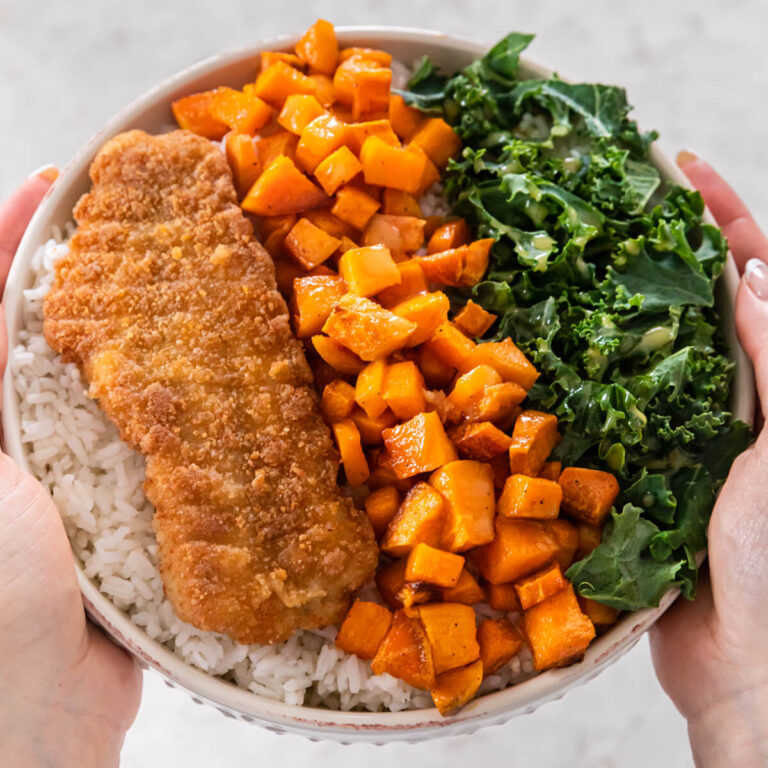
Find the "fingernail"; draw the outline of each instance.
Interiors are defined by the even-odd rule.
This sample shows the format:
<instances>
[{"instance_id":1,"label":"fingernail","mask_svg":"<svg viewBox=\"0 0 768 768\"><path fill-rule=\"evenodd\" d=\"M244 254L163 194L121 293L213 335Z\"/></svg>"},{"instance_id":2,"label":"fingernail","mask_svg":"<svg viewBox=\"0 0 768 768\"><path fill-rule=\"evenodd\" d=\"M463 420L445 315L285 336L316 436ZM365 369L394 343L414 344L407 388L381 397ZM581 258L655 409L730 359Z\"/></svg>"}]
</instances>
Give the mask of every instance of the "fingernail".
<instances>
[{"instance_id":1,"label":"fingernail","mask_svg":"<svg viewBox=\"0 0 768 768\"><path fill-rule=\"evenodd\" d=\"M745 267L744 278L751 291L761 300L768 301L768 265L759 259L753 258L748 261Z\"/></svg>"},{"instance_id":2,"label":"fingernail","mask_svg":"<svg viewBox=\"0 0 768 768\"><path fill-rule=\"evenodd\" d=\"M676 160L679 167L682 167L698 160L698 156L690 150L683 150L678 153Z\"/></svg>"},{"instance_id":3,"label":"fingernail","mask_svg":"<svg viewBox=\"0 0 768 768\"><path fill-rule=\"evenodd\" d=\"M59 172L56 166L52 164L46 164L35 170L29 174L28 178L40 177L45 180L52 182L58 178Z\"/></svg>"}]
</instances>

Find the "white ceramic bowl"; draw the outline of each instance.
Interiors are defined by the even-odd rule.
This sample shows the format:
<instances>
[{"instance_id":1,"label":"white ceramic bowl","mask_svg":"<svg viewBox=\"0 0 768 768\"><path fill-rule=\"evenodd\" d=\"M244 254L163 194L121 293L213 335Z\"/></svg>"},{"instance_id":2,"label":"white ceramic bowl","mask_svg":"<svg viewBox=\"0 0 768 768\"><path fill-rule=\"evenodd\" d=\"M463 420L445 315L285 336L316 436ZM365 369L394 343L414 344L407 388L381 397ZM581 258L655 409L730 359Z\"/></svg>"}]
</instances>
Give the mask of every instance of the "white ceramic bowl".
<instances>
[{"instance_id":1,"label":"white ceramic bowl","mask_svg":"<svg viewBox=\"0 0 768 768\"><path fill-rule=\"evenodd\" d=\"M318 708L291 706L251 693L189 666L158 642L152 640L109 600L85 574L80 563L76 562L77 576L88 614L117 642L134 654L144 666L160 673L170 685L186 690L197 703L208 703L226 715L263 726L278 733L293 732L315 739L333 739L344 743L356 741L418 741L443 735L472 732L482 726L500 723L562 696L569 688L590 679L629 650L676 598L677 592L667 594L659 607L630 614L590 646L583 661L570 667L548 671L521 684L476 699L452 717L443 718L433 709L388 713L344 712ZM31 286L30 260L35 250L51 236L52 227L69 223L76 200L89 188L88 169L96 153L108 139L132 127L158 133L171 123L170 102L183 95L221 85L238 87L253 80L261 50L291 49L297 37L280 37L245 49L219 55L178 73L137 99L96 134L67 166L37 212L24 237L9 276L4 298L10 349L16 347L22 319L22 290ZM416 29L377 27L352 27L336 29L341 45L363 45L383 48L408 65L426 53L446 71L455 71L486 52L486 46L462 38ZM721 304L726 334L738 365L734 387L733 408L739 417L751 423L754 406L754 390L751 369L735 338L731 309L738 282L737 270L730 259L721 288ZM25 470L29 468L20 436L19 402L9 375L4 381L3 424L7 451ZM665 178L685 185L685 179L670 160L654 149L651 158ZM519 70L526 77L547 77L551 71L524 59Z\"/></svg>"}]
</instances>

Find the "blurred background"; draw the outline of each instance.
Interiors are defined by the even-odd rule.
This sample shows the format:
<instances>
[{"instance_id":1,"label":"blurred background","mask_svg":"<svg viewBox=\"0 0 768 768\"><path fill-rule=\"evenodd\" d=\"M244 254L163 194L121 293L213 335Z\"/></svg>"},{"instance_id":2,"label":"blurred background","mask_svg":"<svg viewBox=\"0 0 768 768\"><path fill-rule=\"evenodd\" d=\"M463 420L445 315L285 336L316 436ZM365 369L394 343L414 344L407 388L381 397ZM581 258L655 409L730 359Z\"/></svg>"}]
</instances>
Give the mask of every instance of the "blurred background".
<instances>
[{"instance_id":1,"label":"blurred background","mask_svg":"<svg viewBox=\"0 0 768 768\"><path fill-rule=\"evenodd\" d=\"M625 85L641 127L659 129L661 147L671 154L687 147L714 163L749 204L764 227L768 229L768 187L759 171L768 165L768 146L763 138L768 110L768 64L764 44L768 7L762 0L646 0L632 4L606 0L511 0L356 0L352 3L335 0L130 0L0 0L0 146L6 146L0 165L0 198L36 168L50 162L63 166L86 139L119 109L163 78L214 53L278 35L302 31L319 15L338 25L382 24L430 28L471 37L489 44L513 29L538 35L527 55L571 78ZM679 768L692 767L684 723L660 689L652 668L646 640L597 679L533 714L471 736L413 745L341 746L278 735L224 718L212 709L195 705L182 693L166 688L156 675L146 674L143 705L123 749L123 768L157 765L190 768L238 768L269 763L286 768L302 766L429 768L450 765L556 768L646 768L651 765Z\"/></svg>"}]
</instances>

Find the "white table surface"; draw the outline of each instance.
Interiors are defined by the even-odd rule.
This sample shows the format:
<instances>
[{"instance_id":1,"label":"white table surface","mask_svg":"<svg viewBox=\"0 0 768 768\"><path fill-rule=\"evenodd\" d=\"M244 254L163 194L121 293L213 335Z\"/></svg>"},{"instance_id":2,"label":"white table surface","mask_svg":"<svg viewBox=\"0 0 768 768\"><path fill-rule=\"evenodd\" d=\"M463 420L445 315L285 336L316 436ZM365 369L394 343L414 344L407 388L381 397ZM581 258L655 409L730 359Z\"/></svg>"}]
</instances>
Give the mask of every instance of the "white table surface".
<instances>
[{"instance_id":1,"label":"white table surface","mask_svg":"<svg viewBox=\"0 0 768 768\"><path fill-rule=\"evenodd\" d=\"M0 0L0 187L2 198L35 167L51 161L61 165L117 109L167 75L217 51L304 28L320 15L338 24L385 24L429 27L491 42L511 29L538 33L529 55L573 78L624 84L642 125L660 130L662 147L672 153L683 147L693 148L716 164L745 198L763 224L768 225L768 187L760 170L768 166L768 145L762 140L768 116L768 64L764 44L768 6L759 0L645 0L631 4L612 0L516 0L347 0L285 1L277 0ZM288 768L299 766L431 768L452 765L557 768L644 768L655 765L676 768L692 766L683 722L656 682L645 641L596 680L532 714L474 735L418 745L342 746L277 735L225 718L166 687L158 677L147 673L142 708L125 744L122 765L128 767L235 768L268 764Z\"/></svg>"}]
</instances>

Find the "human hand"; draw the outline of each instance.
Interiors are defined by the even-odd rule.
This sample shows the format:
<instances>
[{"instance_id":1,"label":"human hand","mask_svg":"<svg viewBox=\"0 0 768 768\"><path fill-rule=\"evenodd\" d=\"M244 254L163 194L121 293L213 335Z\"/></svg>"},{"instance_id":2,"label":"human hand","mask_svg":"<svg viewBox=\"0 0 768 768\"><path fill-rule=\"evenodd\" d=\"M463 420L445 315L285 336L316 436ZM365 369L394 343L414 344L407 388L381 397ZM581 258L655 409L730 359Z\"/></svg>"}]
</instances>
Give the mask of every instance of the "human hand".
<instances>
[{"instance_id":1,"label":"human hand","mask_svg":"<svg viewBox=\"0 0 768 768\"><path fill-rule=\"evenodd\" d=\"M687 721L696 765L711 768L722 766L761 767L768 765L768 521L768 428L763 427L754 445L735 461L714 508L709 528L709 578L703 577L696 600L692 604L681 600L657 623L650 636L653 659L661 684ZM702 195L730 243L731 250L742 277L736 304L736 324L741 344L754 365L763 418L768 416L768 240L733 190L708 164L689 153L681 153L677 163Z\"/></svg>"},{"instance_id":2,"label":"human hand","mask_svg":"<svg viewBox=\"0 0 768 768\"><path fill-rule=\"evenodd\" d=\"M34 478L22 472L10 458L0 453L0 692L0 761L3 765L33 768L44 766L88 768L118 765L120 747L138 709L141 690L141 673L131 657L112 643L97 628L87 622L73 568L71 552L62 521L50 496ZM49 168L29 178L0 208L0 288L2 292L12 259L29 220L54 179L55 171ZM8 358L4 321L0 312L0 371Z\"/></svg>"}]
</instances>

